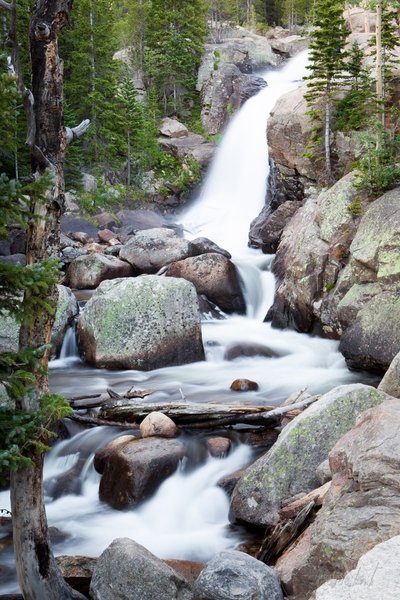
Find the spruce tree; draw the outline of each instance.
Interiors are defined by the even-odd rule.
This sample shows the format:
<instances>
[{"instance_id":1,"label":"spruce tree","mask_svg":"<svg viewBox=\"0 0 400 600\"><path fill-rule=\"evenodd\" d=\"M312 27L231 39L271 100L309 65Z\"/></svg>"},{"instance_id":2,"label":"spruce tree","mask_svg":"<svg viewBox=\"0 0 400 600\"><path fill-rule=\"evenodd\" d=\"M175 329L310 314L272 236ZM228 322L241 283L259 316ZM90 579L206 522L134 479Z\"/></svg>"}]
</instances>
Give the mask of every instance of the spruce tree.
<instances>
[{"instance_id":1,"label":"spruce tree","mask_svg":"<svg viewBox=\"0 0 400 600\"><path fill-rule=\"evenodd\" d=\"M347 33L343 16L344 4L343 0L315 0L312 13L313 27L310 46L310 59L307 92L305 96L310 108L309 113L316 123L315 128L318 132L322 127L322 141L324 149L324 157L326 176L328 181L332 180L331 136L333 109L336 94L342 83L346 72L345 57L346 59L345 45Z\"/></svg>"}]
</instances>

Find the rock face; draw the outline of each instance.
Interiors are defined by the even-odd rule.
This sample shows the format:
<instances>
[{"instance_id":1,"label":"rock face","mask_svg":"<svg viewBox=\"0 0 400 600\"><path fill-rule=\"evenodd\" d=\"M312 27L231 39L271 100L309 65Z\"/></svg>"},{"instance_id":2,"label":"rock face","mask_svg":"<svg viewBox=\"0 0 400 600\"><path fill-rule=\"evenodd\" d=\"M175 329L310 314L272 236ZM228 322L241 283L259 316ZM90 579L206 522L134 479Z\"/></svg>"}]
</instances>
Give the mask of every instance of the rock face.
<instances>
[{"instance_id":1,"label":"rock face","mask_svg":"<svg viewBox=\"0 0 400 600\"><path fill-rule=\"evenodd\" d=\"M316 198L310 198L296 213L284 230L274 264L273 269L279 280L274 302L269 314L274 326L290 326L300 331L310 331L316 319L315 303L323 298L327 291L334 286L345 257L356 230L354 220L348 209L359 193L354 184L354 174L348 174L327 191L323 192Z\"/></svg>"},{"instance_id":2,"label":"rock face","mask_svg":"<svg viewBox=\"0 0 400 600\"><path fill-rule=\"evenodd\" d=\"M390 399L379 406L365 412L355 427L340 439L329 455L330 465L333 477L331 486L316 520L309 528L309 543L287 582L289 593L293 593L298 600L308 599L312 591L331 578L339 578L356 566L357 562L364 553L376 545L400 534L400 498L398 492L400 484L400 452L398 441L400 426L400 402L396 399ZM287 566L290 562L290 552L280 563L278 569L285 581ZM378 593L379 598L387 597Z\"/></svg>"},{"instance_id":3,"label":"rock face","mask_svg":"<svg viewBox=\"0 0 400 600\"><path fill-rule=\"evenodd\" d=\"M196 161L203 168L207 167L214 155L215 151L215 145L202 136L195 133L190 133L184 137L170 137L158 138L158 142L164 150L166 150L171 155L181 159L188 157Z\"/></svg>"},{"instance_id":4,"label":"rock face","mask_svg":"<svg viewBox=\"0 0 400 600\"><path fill-rule=\"evenodd\" d=\"M377 545L360 559L355 569L351 571L341 580L330 580L317 589L315 600L344 600L344 598L353 598L359 600L375 600L379 598L387 600L397 600L400 596L400 575L398 567L398 558L400 551L400 536L395 536L387 541Z\"/></svg>"},{"instance_id":5,"label":"rock face","mask_svg":"<svg viewBox=\"0 0 400 600\"><path fill-rule=\"evenodd\" d=\"M66 277L71 288L80 289L96 289L100 283L105 280L132 276L134 274L132 266L126 262L112 256L107 256L100 254L90 254L81 256L72 261L67 270Z\"/></svg>"},{"instance_id":6,"label":"rock face","mask_svg":"<svg viewBox=\"0 0 400 600\"><path fill-rule=\"evenodd\" d=\"M180 441L157 438L148 438L131 441L127 443L118 445L112 449L105 459L102 453L102 462L103 470L99 490L100 499L116 509L121 509L134 506L149 497L167 477L173 474L186 451L184 444Z\"/></svg>"},{"instance_id":7,"label":"rock face","mask_svg":"<svg viewBox=\"0 0 400 600\"><path fill-rule=\"evenodd\" d=\"M283 600L279 579L273 569L250 556L241 552L232 550L219 553L207 564L195 582L193 589L193 600Z\"/></svg>"},{"instance_id":8,"label":"rock face","mask_svg":"<svg viewBox=\"0 0 400 600\"><path fill-rule=\"evenodd\" d=\"M336 387L309 407L284 428L273 447L246 470L236 486L232 497L231 516L233 520L261 526L272 526L277 522L279 509L284 501L301 492L306 493L320 486L315 471L322 461L327 458L329 452L342 435L353 427L359 414L372 406L382 403L390 397L370 387L360 384Z\"/></svg>"},{"instance_id":9,"label":"rock face","mask_svg":"<svg viewBox=\"0 0 400 600\"><path fill-rule=\"evenodd\" d=\"M395 357L389 367L378 387L378 389L396 398L400 398L400 353L395 356Z\"/></svg>"},{"instance_id":10,"label":"rock face","mask_svg":"<svg viewBox=\"0 0 400 600\"><path fill-rule=\"evenodd\" d=\"M130 238L126 245L121 249L119 254L120 258L131 264L138 273L155 273L162 267L176 261L184 259L193 255L195 251L190 242L178 236L173 230L160 228L157 228L140 231Z\"/></svg>"},{"instance_id":11,"label":"rock face","mask_svg":"<svg viewBox=\"0 0 400 600\"><path fill-rule=\"evenodd\" d=\"M185 280L152 276L144 276L136 278L119 279L102 282L88 303L78 322L78 342L83 358L90 364L103 368L122 368L148 370L170 365L184 364L204 359L197 295L194 286Z\"/></svg>"},{"instance_id":12,"label":"rock face","mask_svg":"<svg viewBox=\"0 0 400 600\"><path fill-rule=\"evenodd\" d=\"M90 589L91 597L95 600L153 600L157 598L163 598L163 600L191 600L192 596L187 581L174 570L152 554L142 546L127 538L121 538L113 541L111 545L102 553L94 569Z\"/></svg>"},{"instance_id":13,"label":"rock face","mask_svg":"<svg viewBox=\"0 0 400 600\"><path fill-rule=\"evenodd\" d=\"M246 309L244 297L241 288L238 274L234 265L231 261L221 254L217 253L209 253L189 258L175 263L169 266L166 273L170 277L176 277L183 278L193 283L198 293L206 295L209 300L214 303L224 311L228 313L244 313Z\"/></svg>"},{"instance_id":14,"label":"rock face","mask_svg":"<svg viewBox=\"0 0 400 600\"><path fill-rule=\"evenodd\" d=\"M231 116L243 103L247 99L259 91L266 83L259 77L252 75L253 72L268 64L277 65L281 59L272 51L270 43L265 37L250 33L241 28L230 31L230 39L214 44L206 44L202 65L199 70L197 88L201 95L203 108L201 118L204 129L210 134L216 134L220 132Z\"/></svg>"}]
</instances>

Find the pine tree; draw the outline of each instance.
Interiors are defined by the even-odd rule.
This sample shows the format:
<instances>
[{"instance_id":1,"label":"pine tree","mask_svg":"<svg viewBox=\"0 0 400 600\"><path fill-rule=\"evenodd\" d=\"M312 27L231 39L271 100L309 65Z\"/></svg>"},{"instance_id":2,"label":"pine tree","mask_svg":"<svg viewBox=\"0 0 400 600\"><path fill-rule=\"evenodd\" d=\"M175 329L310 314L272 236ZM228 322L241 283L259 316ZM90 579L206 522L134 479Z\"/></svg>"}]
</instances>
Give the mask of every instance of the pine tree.
<instances>
[{"instance_id":1,"label":"pine tree","mask_svg":"<svg viewBox=\"0 0 400 600\"><path fill-rule=\"evenodd\" d=\"M338 89L343 81L346 71L345 57L346 53L344 49L347 35L343 14L344 4L342 0L315 0L313 7L313 29L311 34L310 53L310 60L307 92L305 96L310 108L309 113L316 123L316 131L322 126L322 138L324 150L325 170L329 182L332 178L331 138L333 107Z\"/></svg>"},{"instance_id":2,"label":"pine tree","mask_svg":"<svg viewBox=\"0 0 400 600\"><path fill-rule=\"evenodd\" d=\"M165 114L175 114L179 116L188 116L197 100L196 86L197 72L203 52L203 45L206 33L206 3L202 0L197 0L189 3L184 0L152 0L151 8L146 17L145 54L145 71L148 85L155 87L160 106Z\"/></svg>"}]
</instances>

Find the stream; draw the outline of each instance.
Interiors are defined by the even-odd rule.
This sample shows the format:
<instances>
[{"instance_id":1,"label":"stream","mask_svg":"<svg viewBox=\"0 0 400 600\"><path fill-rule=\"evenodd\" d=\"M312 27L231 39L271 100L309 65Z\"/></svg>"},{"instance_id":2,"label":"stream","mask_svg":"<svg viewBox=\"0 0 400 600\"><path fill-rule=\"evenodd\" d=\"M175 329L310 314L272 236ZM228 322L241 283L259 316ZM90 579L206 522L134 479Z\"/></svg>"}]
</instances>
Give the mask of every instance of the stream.
<instances>
[{"instance_id":1,"label":"stream","mask_svg":"<svg viewBox=\"0 0 400 600\"><path fill-rule=\"evenodd\" d=\"M279 404L291 394L305 388L312 394L324 392L337 385L359 381L362 375L349 372L335 342L289 331L276 330L263 320L274 296L274 278L271 272L272 257L247 247L249 225L264 205L268 167L265 127L269 113L282 94L298 86L305 72L307 54L305 50L279 68L262 73L269 85L248 101L231 121L224 135L198 198L178 219L183 225L187 238L207 237L231 252L245 288L247 314L219 319L205 318L202 326L206 361L147 372L98 370L85 366L77 356L73 330L66 337L60 358L50 364L51 390L71 396L102 392L109 387L122 392L133 386L139 389L151 388L156 391L145 401L171 401L185 399L198 402L245 402L257 404ZM66 535L54 545L56 554L76 554L98 556L116 537L129 536L160 557L207 561L219 550L236 547L244 533L228 527L229 499L216 484L221 477L241 468L249 462L252 450L237 441L228 457L220 459L211 458L196 468L187 469L183 463L176 473L163 483L153 497L136 509L117 512L98 500L99 477L93 466L94 451L122 433L108 426L85 430L70 422L68 426L72 438L57 443L46 458L45 470L46 490L55 476L72 468L80 459L83 464L73 493L53 501L47 497L48 522ZM274 358L259 356L225 360L226 352L236 344L260 345L273 352ZM12 555L4 552L0 567L1 580L0 593L12 593L18 590L12 572ZM258 391L238 394L229 390L235 378L247 378L259 383ZM9 509L8 492L0 492L0 508Z\"/></svg>"}]
</instances>

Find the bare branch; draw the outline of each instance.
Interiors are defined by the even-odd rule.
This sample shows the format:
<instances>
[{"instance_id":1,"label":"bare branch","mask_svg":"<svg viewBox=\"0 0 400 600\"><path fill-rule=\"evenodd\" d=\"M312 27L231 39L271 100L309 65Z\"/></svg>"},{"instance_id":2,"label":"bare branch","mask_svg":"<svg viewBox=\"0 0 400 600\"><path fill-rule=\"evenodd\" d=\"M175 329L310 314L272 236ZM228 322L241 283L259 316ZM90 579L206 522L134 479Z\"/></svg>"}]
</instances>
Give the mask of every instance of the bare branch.
<instances>
[{"instance_id":1,"label":"bare branch","mask_svg":"<svg viewBox=\"0 0 400 600\"><path fill-rule=\"evenodd\" d=\"M9 11L13 10L12 9L12 4L4 0L0 0L0 7L1 7Z\"/></svg>"},{"instance_id":2,"label":"bare branch","mask_svg":"<svg viewBox=\"0 0 400 600\"><path fill-rule=\"evenodd\" d=\"M69 144L76 139L80 138L81 137L85 134L88 129L90 125L90 121L89 119L85 119L77 126L73 128L66 127L65 130L67 144Z\"/></svg>"}]
</instances>

